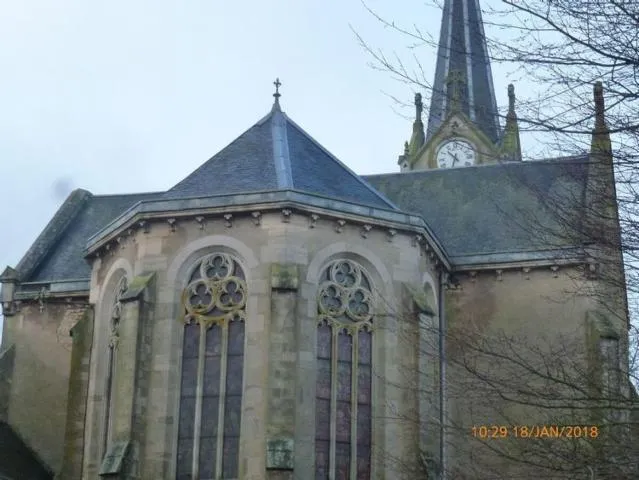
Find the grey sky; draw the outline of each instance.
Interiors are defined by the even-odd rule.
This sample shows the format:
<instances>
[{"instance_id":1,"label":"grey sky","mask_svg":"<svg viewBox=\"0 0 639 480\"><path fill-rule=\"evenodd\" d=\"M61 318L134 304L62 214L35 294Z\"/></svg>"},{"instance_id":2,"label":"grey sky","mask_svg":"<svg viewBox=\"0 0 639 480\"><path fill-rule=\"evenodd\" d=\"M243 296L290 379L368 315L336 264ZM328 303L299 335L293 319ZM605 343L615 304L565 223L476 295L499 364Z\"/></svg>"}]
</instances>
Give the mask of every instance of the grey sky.
<instances>
[{"instance_id":1,"label":"grey sky","mask_svg":"<svg viewBox=\"0 0 639 480\"><path fill-rule=\"evenodd\" d=\"M15 265L72 189L80 187L97 194L167 190L265 115L272 105L273 81L278 75L282 82L282 108L297 123L357 173L397 172L396 160L411 132L411 123L393 110L393 103L383 92L411 101L414 89L366 66L369 60L349 28L350 23L376 46L405 53L406 40L382 29L357 0L302 1L298 0L246 1L201 0L167 1L22 0L2 3L0 13L0 176L3 185L0 195L0 271L6 265ZM417 24L437 37L441 12L424 7L422 0L372 0L368 3L400 21ZM498 104L505 104L508 75L497 66L493 66ZM427 49L415 51L429 78L434 76L435 51Z\"/></svg>"}]
</instances>

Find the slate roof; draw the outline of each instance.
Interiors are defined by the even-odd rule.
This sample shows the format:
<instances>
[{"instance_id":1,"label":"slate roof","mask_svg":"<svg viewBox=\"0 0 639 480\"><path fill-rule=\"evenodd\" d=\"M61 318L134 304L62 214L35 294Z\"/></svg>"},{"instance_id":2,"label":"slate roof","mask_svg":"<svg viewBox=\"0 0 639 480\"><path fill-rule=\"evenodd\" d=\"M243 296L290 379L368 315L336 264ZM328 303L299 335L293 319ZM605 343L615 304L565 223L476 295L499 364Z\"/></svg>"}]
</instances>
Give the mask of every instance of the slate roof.
<instances>
[{"instance_id":1,"label":"slate roof","mask_svg":"<svg viewBox=\"0 0 639 480\"><path fill-rule=\"evenodd\" d=\"M427 222L454 262L455 258L502 253L529 252L570 247L578 243L579 215L585 191L588 156L552 160L502 164L365 176L366 180L407 212L419 215Z\"/></svg>"},{"instance_id":2,"label":"slate roof","mask_svg":"<svg viewBox=\"0 0 639 480\"><path fill-rule=\"evenodd\" d=\"M270 113L187 177L165 193L164 198L175 199L278 190L293 190L390 210L398 210L395 206L331 154L280 110L277 102Z\"/></svg>"},{"instance_id":3,"label":"slate roof","mask_svg":"<svg viewBox=\"0 0 639 480\"><path fill-rule=\"evenodd\" d=\"M155 193L112 195L94 195L84 190L76 190L68 198L21 261L16 268L21 276L23 282L42 282L90 278L90 267L84 259L82 253L90 236L141 200L156 198L159 194Z\"/></svg>"},{"instance_id":4,"label":"slate roof","mask_svg":"<svg viewBox=\"0 0 639 480\"><path fill-rule=\"evenodd\" d=\"M460 108L495 144L500 140L500 126L489 58L479 2L475 0L445 0L444 3L433 90L430 107L426 138L429 139L437 130L446 117L450 105L448 75L455 70L462 74L463 83L460 93Z\"/></svg>"},{"instance_id":5,"label":"slate roof","mask_svg":"<svg viewBox=\"0 0 639 480\"><path fill-rule=\"evenodd\" d=\"M53 479L53 475L49 468L40 460L36 456L18 436L6 422L0 420L0 479L15 480L48 480Z\"/></svg>"}]
</instances>

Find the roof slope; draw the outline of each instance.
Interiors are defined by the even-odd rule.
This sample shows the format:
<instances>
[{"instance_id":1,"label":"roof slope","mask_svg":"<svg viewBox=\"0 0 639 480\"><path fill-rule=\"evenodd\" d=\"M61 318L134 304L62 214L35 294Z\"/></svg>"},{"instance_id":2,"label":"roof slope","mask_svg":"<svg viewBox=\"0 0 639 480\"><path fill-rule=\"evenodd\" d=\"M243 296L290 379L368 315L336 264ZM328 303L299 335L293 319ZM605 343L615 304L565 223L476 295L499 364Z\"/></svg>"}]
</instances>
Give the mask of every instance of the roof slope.
<instances>
[{"instance_id":1,"label":"roof slope","mask_svg":"<svg viewBox=\"0 0 639 480\"><path fill-rule=\"evenodd\" d=\"M139 201L158 197L159 193L112 195L93 195L86 191L74 191L59 210L61 212L75 199L79 192L83 194L83 202L76 207L72 217L57 221L58 213L47 226L33 246L40 245L38 249L32 248L19 263L17 268L21 275L23 282L39 282L82 279L90 279L90 268L83 257L82 252L89 237ZM20 265L31 265L30 271L20 270Z\"/></svg>"},{"instance_id":2,"label":"roof slope","mask_svg":"<svg viewBox=\"0 0 639 480\"><path fill-rule=\"evenodd\" d=\"M294 190L388 210L397 210L394 205L325 149L283 113L276 102L271 112L221 151L164 194L164 198L171 199L279 190Z\"/></svg>"},{"instance_id":3,"label":"roof slope","mask_svg":"<svg viewBox=\"0 0 639 480\"><path fill-rule=\"evenodd\" d=\"M571 158L532 162L512 163L367 176L365 178L404 210L422 216L440 240L451 258L499 253L537 251L578 245L576 238L587 173L587 157Z\"/></svg>"}]
</instances>

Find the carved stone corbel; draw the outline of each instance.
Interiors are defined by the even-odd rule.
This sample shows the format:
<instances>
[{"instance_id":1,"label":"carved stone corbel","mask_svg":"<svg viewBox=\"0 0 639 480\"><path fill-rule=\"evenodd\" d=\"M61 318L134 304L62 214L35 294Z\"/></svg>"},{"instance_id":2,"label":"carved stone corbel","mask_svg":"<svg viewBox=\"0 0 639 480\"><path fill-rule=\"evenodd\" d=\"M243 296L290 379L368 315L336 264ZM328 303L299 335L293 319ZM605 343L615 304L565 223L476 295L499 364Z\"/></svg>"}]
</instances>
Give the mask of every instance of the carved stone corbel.
<instances>
[{"instance_id":1,"label":"carved stone corbel","mask_svg":"<svg viewBox=\"0 0 639 480\"><path fill-rule=\"evenodd\" d=\"M204 230L205 226L205 217L201 216L197 216L196 215L195 220L198 225L200 230Z\"/></svg>"},{"instance_id":2,"label":"carved stone corbel","mask_svg":"<svg viewBox=\"0 0 639 480\"><path fill-rule=\"evenodd\" d=\"M502 276L503 270L499 269L496 270L497 281L501 281L500 282L503 280Z\"/></svg>"},{"instance_id":3,"label":"carved stone corbel","mask_svg":"<svg viewBox=\"0 0 639 480\"><path fill-rule=\"evenodd\" d=\"M261 220L262 216L261 212L257 211L253 211L251 214L255 226L260 226L261 224Z\"/></svg>"},{"instance_id":4,"label":"carved stone corbel","mask_svg":"<svg viewBox=\"0 0 639 480\"><path fill-rule=\"evenodd\" d=\"M522 270L523 274L525 279L529 280L530 278L530 274L531 268L529 267L524 267Z\"/></svg>"},{"instance_id":5,"label":"carved stone corbel","mask_svg":"<svg viewBox=\"0 0 639 480\"><path fill-rule=\"evenodd\" d=\"M176 219L174 218L170 218L166 220L170 228L171 233L176 231Z\"/></svg>"},{"instance_id":6,"label":"carved stone corbel","mask_svg":"<svg viewBox=\"0 0 639 480\"><path fill-rule=\"evenodd\" d=\"M290 209L282 209L281 213L282 215L282 222L287 223L289 223L292 212Z\"/></svg>"},{"instance_id":7,"label":"carved stone corbel","mask_svg":"<svg viewBox=\"0 0 639 480\"><path fill-rule=\"evenodd\" d=\"M234 225L232 223L233 219L233 215L230 213L228 213L223 215L224 221L225 219L225 224L226 228L230 228Z\"/></svg>"},{"instance_id":8,"label":"carved stone corbel","mask_svg":"<svg viewBox=\"0 0 639 480\"><path fill-rule=\"evenodd\" d=\"M138 222L138 226L142 229L143 233L149 233L150 231L150 226L149 222L145 220L142 220Z\"/></svg>"},{"instance_id":9,"label":"carved stone corbel","mask_svg":"<svg viewBox=\"0 0 639 480\"><path fill-rule=\"evenodd\" d=\"M387 232L388 240L390 242L392 242L397 233L398 232L394 229L390 228Z\"/></svg>"},{"instance_id":10,"label":"carved stone corbel","mask_svg":"<svg viewBox=\"0 0 639 480\"><path fill-rule=\"evenodd\" d=\"M364 224L361 229L360 234L363 238L367 238L370 231L371 231L372 227L372 225L368 224Z\"/></svg>"},{"instance_id":11,"label":"carved stone corbel","mask_svg":"<svg viewBox=\"0 0 639 480\"><path fill-rule=\"evenodd\" d=\"M558 277L558 272L559 266L557 265L552 265L550 268L550 269L553 273L553 277L556 278Z\"/></svg>"},{"instance_id":12,"label":"carved stone corbel","mask_svg":"<svg viewBox=\"0 0 639 480\"><path fill-rule=\"evenodd\" d=\"M315 228L318 220L319 220L320 216L316 214L312 214L311 213L310 218L309 228Z\"/></svg>"},{"instance_id":13,"label":"carved stone corbel","mask_svg":"<svg viewBox=\"0 0 639 480\"><path fill-rule=\"evenodd\" d=\"M337 233L341 233L343 230L344 225L345 227L346 221L342 219L338 219L336 222L335 230Z\"/></svg>"}]
</instances>

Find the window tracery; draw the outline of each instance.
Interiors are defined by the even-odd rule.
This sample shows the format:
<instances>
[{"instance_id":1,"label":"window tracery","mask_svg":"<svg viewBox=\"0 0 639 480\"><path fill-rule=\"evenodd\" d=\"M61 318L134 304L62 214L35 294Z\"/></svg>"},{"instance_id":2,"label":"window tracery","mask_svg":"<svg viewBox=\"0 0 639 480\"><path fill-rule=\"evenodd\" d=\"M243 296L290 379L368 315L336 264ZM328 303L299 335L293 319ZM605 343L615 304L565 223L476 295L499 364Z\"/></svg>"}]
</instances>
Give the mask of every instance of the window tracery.
<instances>
[{"instance_id":1,"label":"window tracery","mask_svg":"<svg viewBox=\"0 0 639 480\"><path fill-rule=\"evenodd\" d=\"M244 326L247 291L244 275L239 265L229 254L214 253L199 259L182 295L184 330L179 425L178 430L177 479L233 479L238 477L239 435L240 431L244 352Z\"/></svg>"},{"instance_id":2,"label":"window tracery","mask_svg":"<svg viewBox=\"0 0 639 480\"><path fill-rule=\"evenodd\" d=\"M372 413L371 409L373 305L371 284L360 265L350 260L341 259L333 262L325 269L319 288L317 300L318 310L316 414L316 479L357 480L370 480L371 468L371 433Z\"/></svg>"}]
</instances>

